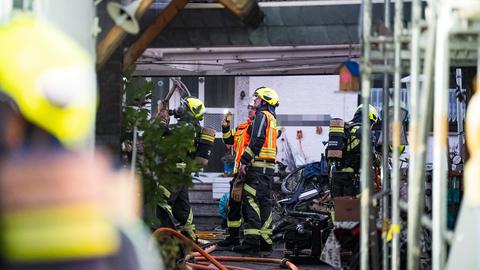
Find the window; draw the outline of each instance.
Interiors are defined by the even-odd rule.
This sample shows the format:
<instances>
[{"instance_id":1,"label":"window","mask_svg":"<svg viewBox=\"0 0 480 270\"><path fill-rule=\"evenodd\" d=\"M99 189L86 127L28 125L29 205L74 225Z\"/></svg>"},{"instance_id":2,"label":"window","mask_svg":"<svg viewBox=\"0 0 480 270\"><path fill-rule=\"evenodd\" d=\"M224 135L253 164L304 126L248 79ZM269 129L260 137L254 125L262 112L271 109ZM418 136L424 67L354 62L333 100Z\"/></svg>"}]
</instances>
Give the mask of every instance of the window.
<instances>
[{"instance_id":1,"label":"window","mask_svg":"<svg viewBox=\"0 0 480 270\"><path fill-rule=\"evenodd\" d=\"M198 77L181 77L181 81L185 84L189 91L191 95L198 98L199 96L199 81Z\"/></svg>"},{"instance_id":2,"label":"window","mask_svg":"<svg viewBox=\"0 0 480 270\"><path fill-rule=\"evenodd\" d=\"M14 9L23 10L33 10L33 0L14 0L13 3L13 7Z\"/></svg>"},{"instance_id":3,"label":"window","mask_svg":"<svg viewBox=\"0 0 480 270\"><path fill-rule=\"evenodd\" d=\"M448 114L448 119L450 126L449 131L457 131L457 106L458 100L456 97L456 89L449 89ZM383 104L383 88L373 88L371 92L371 104L377 109L379 113L381 113ZM409 107L409 93L404 87L401 91L401 103L405 105L408 110ZM461 108L465 111L464 104L461 104ZM390 99L390 106L393 106L392 101Z\"/></svg>"},{"instance_id":4,"label":"window","mask_svg":"<svg viewBox=\"0 0 480 270\"><path fill-rule=\"evenodd\" d=\"M234 77L222 76L211 76L209 77L205 77L205 107L222 108L234 108L234 88L235 82Z\"/></svg>"}]
</instances>

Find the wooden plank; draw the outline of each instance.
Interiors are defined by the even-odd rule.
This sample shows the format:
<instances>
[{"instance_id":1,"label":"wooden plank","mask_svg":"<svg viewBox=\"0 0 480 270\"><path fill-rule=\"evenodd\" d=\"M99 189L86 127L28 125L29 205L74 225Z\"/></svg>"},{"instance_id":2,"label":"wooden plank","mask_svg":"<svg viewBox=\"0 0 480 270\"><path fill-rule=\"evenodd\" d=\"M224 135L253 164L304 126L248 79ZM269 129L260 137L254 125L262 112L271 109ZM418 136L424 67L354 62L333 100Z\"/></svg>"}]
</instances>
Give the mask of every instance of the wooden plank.
<instances>
[{"instance_id":1,"label":"wooden plank","mask_svg":"<svg viewBox=\"0 0 480 270\"><path fill-rule=\"evenodd\" d=\"M147 27L147 28L141 35L132 45L125 54L124 57L123 70L126 71L129 67L133 65L137 59L141 56L151 43L165 28L177 15L180 11L184 8L188 1L186 0L172 0L165 8L157 17L153 23Z\"/></svg>"},{"instance_id":2,"label":"wooden plank","mask_svg":"<svg viewBox=\"0 0 480 270\"><path fill-rule=\"evenodd\" d=\"M127 34L119 25L115 25L107 34L102 41L99 42L96 49L96 69L100 70L123 41ZM152 4L154 0L142 0L136 12L136 17L138 21Z\"/></svg>"}]
</instances>

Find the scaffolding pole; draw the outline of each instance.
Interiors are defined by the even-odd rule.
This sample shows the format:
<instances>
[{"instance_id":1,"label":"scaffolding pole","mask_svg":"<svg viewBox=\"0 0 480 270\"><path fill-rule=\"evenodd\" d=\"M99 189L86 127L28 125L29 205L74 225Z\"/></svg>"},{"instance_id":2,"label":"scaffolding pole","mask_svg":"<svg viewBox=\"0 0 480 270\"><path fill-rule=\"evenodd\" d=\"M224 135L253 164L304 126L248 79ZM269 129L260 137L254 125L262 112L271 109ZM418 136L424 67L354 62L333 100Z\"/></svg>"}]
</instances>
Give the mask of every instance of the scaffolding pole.
<instances>
[{"instance_id":1,"label":"scaffolding pole","mask_svg":"<svg viewBox=\"0 0 480 270\"><path fill-rule=\"evenodd\" d=\"M450 55L449 52L449 36L452 23L450 19L451 16L447 1L439 1L440 6L437 23L435 68L434 121L433 167L433 203L432 210L433 214L432 221L432 270L439 270L444 268L446 259L446 246L443 235L446 230L447 190L447 182L448 164L447 160L448 150L448 124L449 72Z\"/></svg>"},{"instance_id":2,"label":"scaffolding pole","mask_svg":"<svg viewBox=\"0 0 480 270\"><path fill-rule=\"evenodd\" d=\"M363 106L362 111L362 120L361 137L363 142L361 145L361 206L361 224L360 251L361 255L360 266L361 270L369 270L369 224L371 201L371 147L370 143L371 139L370 128L369 111L371 84L370 78L371 73L370 52L371 48L370 43L372 17L372 5L371 0L363 0L363 19L362 26L363 32L362 36L363 40L363 62L361 75L362 83L362 102Z\"/></svg>"},{"instance_id":3,"label":"scaffolding pole","mask_svg":"<svg viewBox=\"0 0 480 270\"><path fill-rule=\"evenodd\" d=\"M412 7L411 42L410 79L410 103L409 142L409 151L410 153L408 177L408 230L407 235L408 239L407 244L407 264L409 270L416 270L419 268L420 246L420 231L421 227L420 218L423 213L424 201L424 183L420 175L416 175L419 171L415 168L420 167L423 171L424 165L419 162L419 116L419 112L420 94L419 90L420 84L420 48L419 44L420 40L421 14L421 0L412 0Z\"/></svg>"},{"instance_id":4,"label":"scaffolding pole","mask_svg":"<svg viewBox=\"0 0 480 270\"><path fill-rule=\"evenodd\" d=\"M388 169L389 145L388 147L389 135L389 100L390 96L389 75L386 71L383 75L383 98L382 115L383 113L382 122L382 169L381 173L382 177L382 192L385 192L391 189ZM387 236L389 221L389 206L389 196L382 196L382 216L383 220L382 237L382 269L389 270L390 266L389 259L389 248ZM390 0L385 0L384 5L384 11L385 25L389 30L391 26L390 19ZM384 58L384 65L388 67L388 59ZM385 43L384 45L383 44L385 50Z\"/></svg>"},{"instance_id":5,"label":"scaffolding pole","mask_svg":"<svg viewBox=\"0 0 480 270\"><path fill-rule=\"evenodd\" d=\"M392 128L392 141L393 151L392 174L392 222L390 230L392 231L392 270L399 269L400 265L400 230L401 232L399 203L400 195L400 163L399 159L400 153L400 132L401 128L400 113L400 101L401 79L402 70L401 69L401 60L400 56L401 50L401 41L403 26L402 22L403 16L403 0L396 0L395 5L394 41L395 52L394 67L395 65L394 80L394 118Z\"/></svg>"}]
</instances>

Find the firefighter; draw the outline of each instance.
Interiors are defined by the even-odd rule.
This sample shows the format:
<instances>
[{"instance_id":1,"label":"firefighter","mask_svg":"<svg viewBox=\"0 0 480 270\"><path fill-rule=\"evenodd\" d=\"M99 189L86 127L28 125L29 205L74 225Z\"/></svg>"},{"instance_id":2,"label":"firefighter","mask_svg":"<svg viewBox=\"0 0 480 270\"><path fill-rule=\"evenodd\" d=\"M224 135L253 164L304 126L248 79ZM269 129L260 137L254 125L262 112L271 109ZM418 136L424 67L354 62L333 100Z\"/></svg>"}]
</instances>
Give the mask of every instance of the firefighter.
<instances>
[{"instance_id":1,"label":"firefighter","mask_svg":"<svg viewBox=\"0 0 480 270\"><path fill-rule=\"evenodd\" d=\"M341 163L341 168L334 172L332 172L332 198L340 196L354 196L358 194L359 190L357 178L360 169L361 151L361 138L362 116L362 104L357 109L352 120L345 124L346 142L344 154ZM379 116L378 112L374 106L369 105L369 109L370 129L378 120Z\"/></svg>"},{"instance_id":2,"label":"firefighter","mask_svg":"<svg viewBox=\"0 0 480 270\"><path fill-rule=\"evenodd\" d=\"M243 122L234 129L230 130L231 114L227 114L222 124L222 130L224 143L227 145L233 145L233 149L235 153L234 175L238 175L238 170L240 166L240 160L243 153L250 141L250 136L247 132L255 116L256 110L254 104L254 99L252 99L248 106L248 119ZM234 186L235 180L234 178L230 184L230 194L228 202L227 224L229 236L226 239L219 242L217 246L224 247L235 246L240 244L240 237L239 233L241 225L241 196L234 196L242 193L232 192L234 188L238 189L243 187L238 183Z\"/></svg>"},{"instance_id":3,"label":"firefighter","mask_svg":"<svg viewBox=\"0 0 480 270\"><path fill-rule=\"evenodd\" d=\"M236 252L254 252L260 250L267 251L271 251L272 247L271 233L272 217L272 202L271 193L276 157L276 141L278 133L276 121L275 109L279 104L278 94L273 89L266 87L260 87L254 91L256 113L255 118L249 128L250 142L241 157L237 176L233 186L240 186L244 188L238 189L233 188L232 197L238 196L241 192L242 202L242 214L244 221L244 240L241 245L237 245L232 250Z\"/></svg>"},{"instance_id":4,"label":"firefighter","mask_svg":"<svg viewBox=\"0 0 480 270\"><path fill-rule=\"evenodd\" d=\"M113 171L111 161L104 155L95 154L95 163L93 152L84 153L91 141L96 113L96 88L94 64L88 53L63 33L29 15L20 14L6 24L0 26L0 159L0 245L2 249L0 260L0 269L158 269L161 265L147 264L135 248L135 241L129 239L131 235L121 228L115 219L133 219L131 209L124 208L122 213L112 207L125 203L114 196L111 183L131 178L120 171ZM107 197L112 199L111 206L102 201ZM148 244L146 237L139 242L142 246ZM117 216L108 216L115 211Z\"/></svg>"},{"instance_id":5,"label":"firefighter","mask_svg":"<svg viewBox=\"0 0 480 270\"><path fill-rule=\"evenodd\" d=\"M189 97L181 99L181 107L173 111L169 111L165 109L159 111L160 120L168 126L169 120L169 116L172 115L177 118L179 123L183 125L187 125L193 128L194 136L195 152L191 153L199 165L204 167L207 166L208 162L213 146L215 134L213 130L201 127L200 123L206 111L205 107L202 101L193 97ZM193 218L193 214L191 205L189 201L188 189L185 185L178 187L164 187L164 195L168 201L168 205L161 207L157 207L156 212L157 217L169 227L174 227L173 216L180 224L179 230L193 241L197 240ZM166 134L168 136L168 128Z\"/></svg>"}]
</instances>

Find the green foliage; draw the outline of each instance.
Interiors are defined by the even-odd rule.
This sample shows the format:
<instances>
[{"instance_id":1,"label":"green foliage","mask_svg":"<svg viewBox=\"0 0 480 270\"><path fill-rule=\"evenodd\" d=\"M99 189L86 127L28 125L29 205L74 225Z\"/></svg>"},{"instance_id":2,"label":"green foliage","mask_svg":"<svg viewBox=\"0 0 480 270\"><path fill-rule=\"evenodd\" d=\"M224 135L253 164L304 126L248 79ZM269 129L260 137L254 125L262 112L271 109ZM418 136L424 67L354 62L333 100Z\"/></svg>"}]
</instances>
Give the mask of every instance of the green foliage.
<instances>
[{"instance_id":1,"label":"green foliage","mask_svg":"<svg viewBox=\"0 0 480 270\"><path fill-rule=\"evenodd\" d=\"M182 241L177 238L171 236L165 235L157 237L158 245L162 247L160 251L161 254L164 259L165 269L180 270L186 270L187 268L184 263L179 263L178 260L179 254L186 254L191 252L191 250L181 249L186 246L182 242Z\"/></svg>"},{"instance_id":2,"label":"green foliage","mask_svg":"<svg viewBox=\"0 0 480 270\"><path fill-rule=\"evenodd\" d=\"M143 136L137 138L138 153L136 167L142 178L144 197L144 204L153 210L157 204L165 204L166 202L162 186L170 190L179 185L191 185L191 174L199 170L190 154L194 151L195 127L185 122L181 122L168 128L157 119L149 119L149 110L141 107L145 100L145 96L153 91L154 87L153 82L147 82L143 79L137 80L133 79L131 75L127 75L124 80L125 84L125 102L123 112L122 135L122 142L132 148L133 140L133 132L135 125L138 131L143 131ZM148 215L145 217L147 224L159 224L153 220L155 215Z\"/></svg>"},{"instance_id":3,"label":"green foliage","mask_svg":"<svg viewBox=\"0 0 480 270\"><path fill-rule=\"evenodd\" d=\"M162 185L170 190L179 185L191 185L191 174L199 169L190 153L195 151L194 143L195 135L195 130L192 125L181 123L173 126L167 131L165 125L158 120L152 120L143 135L143 160L137 164L142 174L144 185L144 192L147 203L161 203L162 197L160 193L162 192L159 186Z\"/></svg>"},{"instance_id":4,"label":"green foliage","mask_svg":"<svg viewBox=\"0 0 480 270\"><path fill-rule=\"evenodd\" d=\"M143 131L142 137L137 138L138 153L136 167L142 178L145 213L144 219L147 226L157 226L164 223L155 216L155 209L157 205L167 206L167 198L164 194L164 188L171 190L179 185L191 185L191 174L199 169L191 155L195 150L195 127L187 122L181 122L168 128L158 119L149 119L149 110L142 107L146 95L152 92L154 88L153 83L142 80L134 80L130 75L125 78L125 103L123 108L122 141L131 152L125 155L131 155L134 127L139 131ZM185 265L177 264L178 257L181 252L179 241L170 237L161 237L159 241L161 254L166 265L166 269L186 269Z\"/></svg>"}]
</instances>

